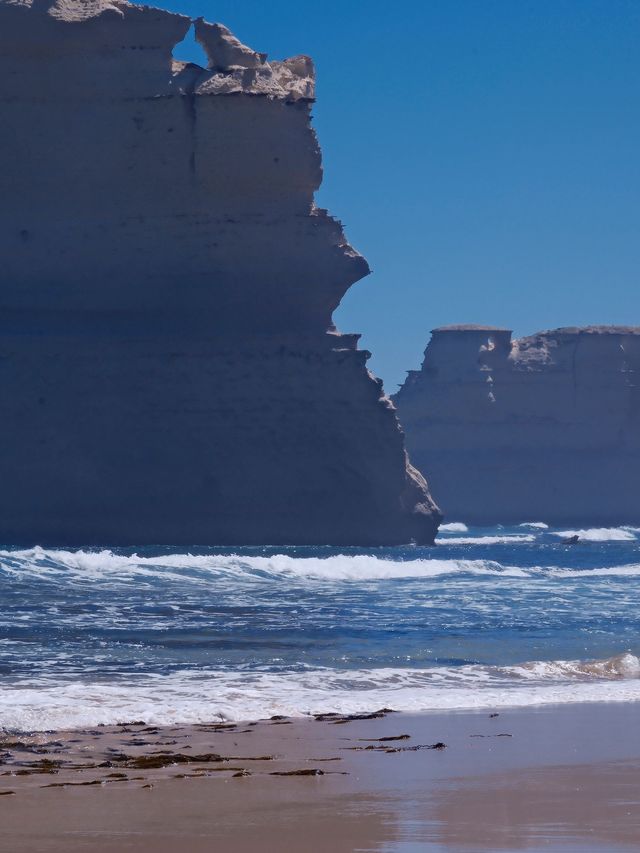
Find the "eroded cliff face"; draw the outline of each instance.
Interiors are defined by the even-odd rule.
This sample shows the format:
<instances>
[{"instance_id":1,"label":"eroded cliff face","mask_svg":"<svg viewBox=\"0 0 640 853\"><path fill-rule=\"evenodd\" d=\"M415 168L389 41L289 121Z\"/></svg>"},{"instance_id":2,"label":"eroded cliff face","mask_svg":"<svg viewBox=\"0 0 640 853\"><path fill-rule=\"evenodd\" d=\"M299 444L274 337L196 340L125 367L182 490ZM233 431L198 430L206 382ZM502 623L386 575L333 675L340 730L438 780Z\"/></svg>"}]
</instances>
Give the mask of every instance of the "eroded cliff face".
<instances>
[{"instance_id":1,"label":"eroded cliff face","mask_svg":"<svg viewBox=\"0 0 640 853\"><path fill-rule=\"evenodd\" d=\"M397 419L377 380L368 373L355 335L339 335L331 317L348 287L368 273L367 263L346 241L340 224L312 201L322 177L320 151L309 120L314 91L313 63L305 56L275 63L239 42L224 26L195 21L196 35L209 57L208 69L172 60L172 50L192 25L190 18L117 0L0 0L0 159L0 259L0 479L0 540L7 542L226 544L369 544L433 540L439 516L422 477L408 463Z\"/></svg>"},{"instance_id":2,"label":"eroded cliff face","mask_svg":"<svg viewBox=\"0 0 640 853\"><path fill-rule=\"evenodd\" d=\"M640 524L640 328L607 326L557 329L513 341L509 330L475 326L453 326L434 330L421 371L411 371L395 399L411 456L417 466L428 473L433 492L448 518L484 524L542 521L552 524L579 524L609 525Z\"/></svg>"}]
</instances>

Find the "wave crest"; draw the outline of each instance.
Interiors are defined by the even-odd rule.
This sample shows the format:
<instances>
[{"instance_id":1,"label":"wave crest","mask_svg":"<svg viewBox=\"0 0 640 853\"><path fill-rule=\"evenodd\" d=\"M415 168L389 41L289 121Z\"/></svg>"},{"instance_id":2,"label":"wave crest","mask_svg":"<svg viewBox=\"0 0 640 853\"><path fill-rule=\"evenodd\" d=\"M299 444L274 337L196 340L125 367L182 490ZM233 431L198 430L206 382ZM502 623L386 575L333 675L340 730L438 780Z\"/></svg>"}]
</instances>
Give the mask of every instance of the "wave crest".
<instances>
[{"instance_id":1,"label":"wave crest","mask_svg":"<svg viewBox=\"0 0 640 853\"><path fill-rule=\"evenodd\" d=\"M11 574L29 573L37 577L48 578L63 573L68 580L97 580L116 577L130 578L160 574L166 579L172 576L183 579L203 581L227 575L237 581L260 577L338 581L354 581L436 577L447 574L498 575L523 576L523 571L516 567L509 567L492 560L425 559L407 560L387 559L370 555L337 555L325 557L294 557L283 553L269 556L172 554L156 556L120 555L108 550L90 551L47 550L38 547L21 551L0 551L0 569Z\"/></svg>"},{"instance_id":2,"label":"wave crest","mask_svg":"<svg viewBox=\"0 0 640 853\"><path fill-rule=\"evenodd\" d=\"M546 679L576 679L593 678L614 680L621 679L636 679L640 677L640 658L628 652L602 660L582 661L578 660L568 661L535 662L527 663L511 669L516 674L520 674L527 678Z\"/></svg>"}]
</instances>

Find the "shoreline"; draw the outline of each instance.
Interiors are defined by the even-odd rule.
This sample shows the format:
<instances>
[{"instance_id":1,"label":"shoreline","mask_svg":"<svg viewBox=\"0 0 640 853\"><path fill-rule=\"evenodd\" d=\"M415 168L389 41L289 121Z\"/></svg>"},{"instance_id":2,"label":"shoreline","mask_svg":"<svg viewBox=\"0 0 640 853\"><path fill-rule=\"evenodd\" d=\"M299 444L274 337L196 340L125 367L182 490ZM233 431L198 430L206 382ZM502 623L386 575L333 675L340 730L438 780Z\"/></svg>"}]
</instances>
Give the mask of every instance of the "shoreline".
<instances>
[{"instance_id":1,"label":"shoreline","mask_svg":"<svg viewBox=\"0 0 640 853\"><path fill-rule=\"evenodd\" d=\"M358 714L369 713L372 707L389 707L407 715L491 712L606 703L640 702L640 659L628 650L604 659L535 660L511 664L470 664L424 668L330 669L326 667L307 668L303 673L285 672L281 673L212 671L207 673L188 671L158 677L142 676L134 682L73 682L12 687L4 691L0 719L0 732L30 732L66 730L115 725L124 719L142 719L156 726L209 724L211 719L239 724L283 714L297 720L313 719L312 708L323 713Z\"/></svg>"},{"instance_id":2,"label":"shoreline","mask_svg":"<svg viewBox=\"0 0 640 853\"><path fill-rule=\"evenodd\" d=\"M620 850L640 845L640 808L636 781L640 767L640 736L634 702L573 704L525 709L407 713L385 711L367 715L318 715L316 719L280 718L242 723L155 726L134 720L125 725L23 735L3 735L0 741L0 851L126 851L165 853L181 844L192 853L211 849L292 851L409 850L413 842L422 850L535 850L537 841L546 849Z\"/></svg>"}]
</instances>

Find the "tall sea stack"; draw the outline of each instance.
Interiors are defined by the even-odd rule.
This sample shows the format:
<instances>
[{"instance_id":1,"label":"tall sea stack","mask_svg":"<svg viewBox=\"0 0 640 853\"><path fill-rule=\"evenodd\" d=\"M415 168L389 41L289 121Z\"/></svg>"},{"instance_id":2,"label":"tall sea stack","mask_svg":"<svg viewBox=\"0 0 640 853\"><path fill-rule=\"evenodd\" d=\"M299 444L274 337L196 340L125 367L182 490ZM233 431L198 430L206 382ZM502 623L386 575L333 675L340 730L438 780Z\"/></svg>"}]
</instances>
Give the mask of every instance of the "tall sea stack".
<instances>
[{"instance_id":1,"label":"tall sea stack","mask_svg":"<svg viewBox=\"0 0 640 853\"><path fill-rule=\"evenodd\" d=\"M208 69L172 60L172 50L193 24L188 17L114 0L0 0L0 199L0 541L5 543L80 544L384 544L433 541L439 517L422 476L408 464L399 424L379 382L365 368L368 353L357 349L358 336L338 334L331 316L349 287L368 273L367 263L346 241L340 224L313 203L321 178L321 157L310 121L314 90L313 63L303 56L275 63L239 42L224 26L195 21L196 36L210 59Z\"/></svg>"},{"instance_id":2,"label":"tall sea stack","mask_svg":"<svg viewBox=\"0 0 640 853\"><path fill-rule=\"evenodd\" d=\"M428 473L433 491L448 518L484 524L542 521L552 524L607 525L640 524L640 328L613 326L558 329L511 341L511 330L479 326L452 326L433 330L421 371L411 371L395 399L411 456L420 469Z\"/></svg>"}]
</instances>

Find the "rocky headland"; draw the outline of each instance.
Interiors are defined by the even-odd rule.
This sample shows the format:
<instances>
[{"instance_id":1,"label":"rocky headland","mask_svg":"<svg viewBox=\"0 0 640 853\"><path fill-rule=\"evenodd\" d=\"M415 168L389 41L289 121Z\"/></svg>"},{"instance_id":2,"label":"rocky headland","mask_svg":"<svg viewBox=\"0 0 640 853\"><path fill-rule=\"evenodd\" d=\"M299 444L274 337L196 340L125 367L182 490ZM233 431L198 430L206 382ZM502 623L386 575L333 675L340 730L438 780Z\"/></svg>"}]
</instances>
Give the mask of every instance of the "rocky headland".
<instances>
[{"instance_id":1,"label":"rocky headland","mask_svg":"<svg viewBox=\"0 0 640 853\"><path fill-rule=\"evenodd\" d=\"M550 524L622 525L640 524L640 327L602 326L557 329L514 340L509 329L467 325L434 329L421 370L410 371L404 385L394 398L412 459L419 468L428 473L433 492L447 518L481 524L516 523L541 520Z\"/></svg>"},{"instance_id":2,"label":"rocky headland","mask_svg":"<svg viewBox=\"0 0 640 853\"><path fill-rule=\"evenodd\" d=\"M394 409L365 365L369 353L357 349L358 336L337 333L331 316L349 287L368 273L367 261L346 242L340 223L313 203L322 176L320 151L311 123L315 68L306 55L275 63L238 41L224 26L117 0L0 0L0 156L5 166L0 175L0 369L1 477L0 540L5 543L125 544L384 544L433 541L440 516L421 475L409 465ZM172 51L192 27L209 60L208 69L173 60Z\"/></svg>"}]
</instances>

